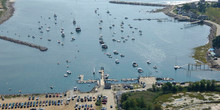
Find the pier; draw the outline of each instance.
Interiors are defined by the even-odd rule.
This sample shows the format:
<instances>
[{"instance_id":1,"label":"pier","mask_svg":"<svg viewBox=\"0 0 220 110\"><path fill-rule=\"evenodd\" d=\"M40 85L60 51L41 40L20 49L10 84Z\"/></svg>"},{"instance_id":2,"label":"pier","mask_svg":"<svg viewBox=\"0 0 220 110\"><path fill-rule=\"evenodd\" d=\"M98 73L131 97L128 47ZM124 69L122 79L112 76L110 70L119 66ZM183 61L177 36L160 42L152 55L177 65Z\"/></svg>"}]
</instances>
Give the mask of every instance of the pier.
<instances>
[{"instance_id":1,"label":"pier","mask_svg":"<svg viewBox=\"0 0 220 110\"><path fill-rule=\"evenodd\" d=\"M188 64L188 71L212 71L211 67L210 69L208 65L202 64Z\"/></svg>"},{"instance_id":2,"label":"pier","mask_svg":"<svg viewBox=\"0 0 220 110\"><path fill-rule=\"evenodd\" d=\"M162 4L152 3L147 3L135 2L121 1L109 1L109 3L120 4L134 5L148 6L153 6L162 7L166 7L171 5Z\"/></svg>"},{"instance_id":3,"label":"pier","mask_svg":"<svg viewBox=\"0 0 220 110\"><path fill-rule=\"evenodd\" d=\"M34 48L39 49L41 51L47 51L48 49L49 48L38 45L26 42L18 40L11 38L3 36L0 36L0 39L8 41L19 44L28 46Z\"/></svg>"},{"instance_id":4,"label":"pier","mask_svg":"<svg viewBox=\"0 0 220 110\"><path fill-rule=\"evenodd\" d=\"M105 79L105 81L118 82L118 80L116 79Z\"/></svg>"},{"instance_id":5,"label":"pier","mask_svg":"<svg viewBox=\"0 0 220 110\"><path fill-rule=\"evenodd\" d=\"M86 84L97 83L97 80L84 80L84 75L79 75L79 80L76 82L79 84Z\"/></svg>"}]
</instances>

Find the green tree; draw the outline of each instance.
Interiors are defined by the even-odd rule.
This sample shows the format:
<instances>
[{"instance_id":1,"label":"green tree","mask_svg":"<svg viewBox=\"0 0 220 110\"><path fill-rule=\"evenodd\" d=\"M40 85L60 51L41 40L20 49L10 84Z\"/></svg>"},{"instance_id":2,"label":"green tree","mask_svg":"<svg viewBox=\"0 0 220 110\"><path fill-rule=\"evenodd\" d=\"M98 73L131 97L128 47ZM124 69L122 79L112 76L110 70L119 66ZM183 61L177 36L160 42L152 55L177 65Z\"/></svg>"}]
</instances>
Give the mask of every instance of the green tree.
<instances>
[{"instance_id":1,"label":"green tree","mask_svg":"<svg viewBox=\"0 0 220 110\"><path fill-rule=\"evenodd\" d=\"M214 91L216 89L215 80L212 80L211 83L211 91Z\"/></svg>"},{"instance_id":2,"label":"green tree","mask_svg":"<svg viewBox=\"0 0 220 110\"><path fill-rule=\"evenodd\" d=\"M207 80L207 84L206 87L207 91L211 91L211 81L209 80Z\"/></svg>"},{"instance_id":3,"label":"green tree","mask_svg":"<svg viewBox=\"0 0 220 110\"><path fill-rule=\"evenodd\" d=\"M190 5L188 4L184 4L183 7L184 10L189 11L190 9Z\"/></svg>"},{"instance_id":4,"label":"green tree","mask_svg":"<svg viewBox=\"0 0 220 110\"><path fill-rule=\"evenodd\" d=\"M206 90L205 86L206 82L205 80L201 80L200 83L200 91L202 92Z\"/></svg>"},{"instance_id":5,"label":"green tree","mask_svg":"<svg viewBox=\"0 0 220 110\"><path fill-rule=\"evenodd\" d=\"M178 91L178 90L177 86L173 86L172 88L172 92L175 93Z\"/></svg>"}]
</instances>

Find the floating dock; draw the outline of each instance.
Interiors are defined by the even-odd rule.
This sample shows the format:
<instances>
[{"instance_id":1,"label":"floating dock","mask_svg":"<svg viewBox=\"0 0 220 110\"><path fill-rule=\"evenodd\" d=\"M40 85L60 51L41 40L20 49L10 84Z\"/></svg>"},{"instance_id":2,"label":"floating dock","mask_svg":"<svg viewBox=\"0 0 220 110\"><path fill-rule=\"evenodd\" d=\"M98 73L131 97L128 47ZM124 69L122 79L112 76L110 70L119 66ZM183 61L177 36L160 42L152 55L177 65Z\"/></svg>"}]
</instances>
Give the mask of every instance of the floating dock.
<instances>
[{"instance_id":1,"label":"floating dock","mask_svg":"<svg viewBox=\"0 0 220 110\"><path fill-rule=\"evenodd\" d=\"M147 3L135 2L121 1L109 1L109 3L120 4L134 5L138 5L147 6L151 6L164 7L171 6L169 5L163 4L151 3Z\"/></svg>"},{"instance_id":2,"label":"floating dock","mask_svg":"<svg viewBox=\"0 0 220 110\"><path fill-rule=\"evenodd\" d=\"M121 79L122 82L133 81L137 81L139 79L137 78L129 78L127 79Z\"/></svg>"},{"instance_id":3,"label":"floating dock","mask_svg":"<svg viewBox=\"0 0 220 110\"><path fill-rule=\"evenodd\" d=\"M34 48L39 49L41 51L47 51L48 49L49 48L38 45L26 42L18 40L11 38L3 36L0 36L0 39L8 41L19 44L28 46Z\"/></svg>"}]
</instances>

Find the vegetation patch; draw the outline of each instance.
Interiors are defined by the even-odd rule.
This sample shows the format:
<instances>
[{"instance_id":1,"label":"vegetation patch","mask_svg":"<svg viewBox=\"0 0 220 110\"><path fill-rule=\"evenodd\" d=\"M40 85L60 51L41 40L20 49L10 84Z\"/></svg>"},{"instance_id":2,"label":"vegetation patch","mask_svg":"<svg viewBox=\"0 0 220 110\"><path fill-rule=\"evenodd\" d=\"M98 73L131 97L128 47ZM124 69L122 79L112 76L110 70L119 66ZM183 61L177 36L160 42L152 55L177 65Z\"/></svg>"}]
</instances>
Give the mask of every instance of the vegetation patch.
<instances>
[{"instance_id":1,"label":"vegetation patch","mask_svg":"<svg viewBox=\"0 0 220 110\"><path fill-rule=\"evenodd\" d=\"M199 64L201 64L202 61L202 63L207 63L206 56L206 54L209 48L211 48L211 46L208 42L208 44L194 48L194 55L192 57L197 60L199 60L195 62ZM199 61L200 61L201 61L200 63Z\"/></svg>"}]
</instances>

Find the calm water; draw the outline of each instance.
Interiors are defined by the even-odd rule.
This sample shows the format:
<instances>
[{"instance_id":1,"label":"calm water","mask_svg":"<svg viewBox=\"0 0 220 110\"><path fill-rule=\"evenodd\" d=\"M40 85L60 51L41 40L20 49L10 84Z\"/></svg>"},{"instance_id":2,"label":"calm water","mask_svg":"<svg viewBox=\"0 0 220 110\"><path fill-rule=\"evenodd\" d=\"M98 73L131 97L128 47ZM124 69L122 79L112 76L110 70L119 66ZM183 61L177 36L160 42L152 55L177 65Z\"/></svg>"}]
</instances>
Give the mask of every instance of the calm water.
<instances>
[{"instance_id":1,"label":"calm water","mask_svg":"<svg viewBox=\"0 0 220 110\"><path fill-rule=\"evenodd\" d=\"M105 67L105 72L110 74L110 78L116 79L127 78L135 78L141 75L146 76L171 77L178 81L196 81L202 79L211 79L220 80L220 72L193 72L190 74L183 70L174 71L173 64L183 65L196 62L191 57L193 52L193 48L204 44L208 42L207 38L210 28L207 26L193 26L189 28L183 28L189 23L183 22L177 22L162 13L150 13L146 12L158 7L150 7L109 4L104 0L17 0L15 4L15 12L12 18L0 26L0 34L18 39L45 46L50 49L45 52L40 52L39 50L24 46L11 43L6 41L0 40L0 94L12 94L16 93L20 90L24 93L62 92L71 89L76 86L83 91L91 90L94 85L77 85L76 82L80 74L85 75L85 79L95 79L99 78L98 70L101 66ZM154 20L148 21L134 21L135 18L165 18L170 20L165 22L158 22ZM99 37L101 33L105 42L109 48L103 52L99 43ZM141 74L137 73L137 69L132 67L132 61L136 61L145 72ZM112 38L123 41L122 35L129 40L124 43L113 42ZM113 55L114 49L126 56L122 58L118 55ZM73 74L66 78L63 77L67 70L71 70ZM81 34L76 34L75 29L76 26L80 26L82 30ZM61 38L60 28L64 27L65 38ZM124 31L122 34L120 25L123 20L124 24ZM139 29L138 30L128 28L128 24ZM40 33L38 29L42 25L44 33ZM64 43L64 47L57 43L57 39ZM108 58L105 53L112 53L112 58ZM53 18L54 12L58 16L56 22ZM147 65L146 60L150 59L153 64ZM93 68L96 68L96 76L92 74ZM73 18L77 23L75 27L72 23ZM141 37L137 31L142 30L143 34ZM115 64L115 59L119 59L120 64ZM115 28L109 29L111 24L115 24ZM153 68L154 64L158 67L157 72ZM73 35L76 40L72 42L70 41ZM99 16L93 11L98 8L100 9L97 12ZM50 26L50 31L46 33L46 28ZM111 12L111 16L105 12L108 10ZM51 85L55 86L53 90L49 88ZM103 24L98 24L101 19L103 20ZM130 40L132 36L135 38L135 41ZM67 65L66 60L72 61ZM162 0L158 0L158 2L165 2ZM97 28L103 27L101 31ZM75 33L71 36L70 32ZM123 19L128 16L127 20ZM131 37L127 38L127 34ZM31 38L35 35L35 39ZM51 39L50 43L47 39ZM60 61L60 65L56 64Z\"/></svg>"}]
</instances>

